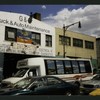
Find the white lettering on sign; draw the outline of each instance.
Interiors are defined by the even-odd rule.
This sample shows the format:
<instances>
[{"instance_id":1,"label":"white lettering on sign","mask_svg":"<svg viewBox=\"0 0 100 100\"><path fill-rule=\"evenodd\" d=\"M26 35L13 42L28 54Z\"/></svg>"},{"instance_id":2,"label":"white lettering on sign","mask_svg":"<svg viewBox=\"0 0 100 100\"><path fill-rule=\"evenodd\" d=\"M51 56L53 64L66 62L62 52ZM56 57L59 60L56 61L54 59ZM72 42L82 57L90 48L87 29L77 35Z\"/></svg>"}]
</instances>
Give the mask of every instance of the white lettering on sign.
<instances>
[{"instance_id":1,"label":"white lettering on sign","mask_svg":"<svg viewBox=\"0 0 100 100\"><path fill-rule=\"evenodd\" d=\"M20 23L18 23L18 22L6 19L0 19L0 23L2 23L8 25L16 26L22 28L23 28L27 29L25 28L35 30L41 32L50 33L50 30L46 29L43 29L39 27L33 26L30 25L26 23L21 23L23 22L27 22L27 21L26 17L19 16Z\"/></svg>"},{"instance_id":2,"label":"white lettering on sign","mask_svg":"<svg viewBox=\"0 0 100 100\"><path fill-rule=\"evenodd\" d=\"M27 18L22 16L19 16L19 21L23 22L27 22Z\"/></svg>"}]
</instances>

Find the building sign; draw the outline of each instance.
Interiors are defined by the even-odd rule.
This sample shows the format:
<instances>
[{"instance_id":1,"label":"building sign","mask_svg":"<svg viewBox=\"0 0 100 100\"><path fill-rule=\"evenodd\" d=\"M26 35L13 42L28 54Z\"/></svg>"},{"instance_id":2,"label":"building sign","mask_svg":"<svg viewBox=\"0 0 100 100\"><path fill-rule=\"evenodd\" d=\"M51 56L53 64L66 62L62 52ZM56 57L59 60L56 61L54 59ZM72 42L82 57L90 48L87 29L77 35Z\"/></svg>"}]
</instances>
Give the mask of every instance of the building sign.
<instances>
[{"instance_id":1,"label":"building sign","mask_svg":"<svg viewBox=\"0 0 100 100\"><path fill-rule=\"evenodd\" d=\"M50 30L48 29L43 28L35 26L29 24L28 21L27 22L28 18L29 17L24 17L24 20L22 16L18 16L20 17L18 19L20 20L16 21L12 20L11 18L9 19L5 18L7 19L0 18L0 23L2 24L9 25L13 27L17 27L25 29L30 29L36 31L48 33L50 33ZM25 20L26 18L27 20Z\"/></svg>"},{"instance_id":2,"label":"building sign","mask_svg":"<svg viewBox=\"0 0 100 100\"><path fill-rule=\"evenodd\" d=\"M28 15L15 13L9 12L4 12L0 11L0 31L1 29L0 34L0 52L8 53L23 54L32 55L49 56L55 56L55 28L41 21L37 20L33 18L32 19L32 23L28 23L28 19L29 17ZM52 37L51 43L52 41L52 46L50 46L46 45L46 36L49 35Z\"/></svg>"},{"instance_id":3,"label":"building sign","mask_svg":"<svg viewBox=\"0 0 100 100\"><path fill-rule=\"evenodd\" d=\"M35 54L35 52L37 48L37 46L36 45L26 44L28 45L21 43L13 43L13 42L10 44L0 44L0 52L13 53L26 54Z\"/></svg>"},{"instance_id":4,"label":"building sign","mask_svg":"<svg viewBox=\"0 0 100 100\"><path fill-rule=\"evenodd\" d=\"M23 54L36 55L50 56L53 56L53 50L46 49L42 48L38 48L40 47L37 45L27 44L27 45L22 43L18 43L14 42L13 44L13 42L10 44L0 44L0 52L11 53Z\"/></svg>"},{"instance_id":5,"label":"building sign","mask_svg":"<svg viewBox=\"0 0 100 100\"><path fill-rule=\"evenodd\" d=\"M32 35L31 32L30 32L23 30L17 30L17 42L29 43L32 44L32 38L31 40Z\"/></svg>"}]
</instances>

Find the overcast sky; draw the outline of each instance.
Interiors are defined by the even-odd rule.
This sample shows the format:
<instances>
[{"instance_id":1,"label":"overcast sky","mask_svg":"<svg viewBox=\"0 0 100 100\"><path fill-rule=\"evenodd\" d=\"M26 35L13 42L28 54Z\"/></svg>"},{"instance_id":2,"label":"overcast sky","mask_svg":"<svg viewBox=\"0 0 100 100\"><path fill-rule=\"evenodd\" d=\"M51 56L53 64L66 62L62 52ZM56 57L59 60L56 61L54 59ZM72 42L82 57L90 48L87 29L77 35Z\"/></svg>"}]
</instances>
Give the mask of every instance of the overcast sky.
<instances>
[{"instance_id":1,"label":"overcast sky","mask_svg":"<svg viewBox=\"0 0 100 100\"><path fill-rule=\"evenodd\" d=\"M72 26L68 28L68 30L77 32L90 35L95 36L100 36L100 5L0 5L0 11L10 11L14 12L28 14L29 16L30 12L37 12L41 13L42 19L43 22L47 23L52 26L57 27L63 28L63 24L67 25L66 26L78 21L82 22L81 23L82 28L80 29L78 28L78 24Z\"/></svg>"}]
</instances>

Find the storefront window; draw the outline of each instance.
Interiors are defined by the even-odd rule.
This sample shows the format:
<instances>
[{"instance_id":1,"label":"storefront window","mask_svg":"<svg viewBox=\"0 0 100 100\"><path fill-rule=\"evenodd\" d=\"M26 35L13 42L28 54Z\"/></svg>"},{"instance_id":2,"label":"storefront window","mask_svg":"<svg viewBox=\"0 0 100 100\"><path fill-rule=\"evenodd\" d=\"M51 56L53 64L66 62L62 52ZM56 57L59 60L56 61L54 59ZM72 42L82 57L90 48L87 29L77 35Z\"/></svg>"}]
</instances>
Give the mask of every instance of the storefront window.
<instances>
[{"instance_id":1,"label":"storefront window","mask_svg":"<svg viewBox=\"0 0 100 100\"><path fill-rule=\"evenodd\" d=\"M32 43L35 44L39 44L40 46L41 42L41 37L40 33L38 33L32 32Z\"/></svg>"},{"instance_id":2,"label":"storefront window","mask_svg":"<svg viewBox=\"0 0 100 100\"><path fill-rule=\"evenodd\" d=\"M52 47L52 36L50 35L46 35L46 46Z\"/></svg>"},{"instance_id":3,"label":"storefront window","mask_svg":"<svg viewBox=\"0 0 100 100\"><path fill-rule=\"evenodd\" d=\"M6 27L5 30L5 40L10 41L16 41L16 35L17 29L9 27Z\"/></svg>"}]
</instances>

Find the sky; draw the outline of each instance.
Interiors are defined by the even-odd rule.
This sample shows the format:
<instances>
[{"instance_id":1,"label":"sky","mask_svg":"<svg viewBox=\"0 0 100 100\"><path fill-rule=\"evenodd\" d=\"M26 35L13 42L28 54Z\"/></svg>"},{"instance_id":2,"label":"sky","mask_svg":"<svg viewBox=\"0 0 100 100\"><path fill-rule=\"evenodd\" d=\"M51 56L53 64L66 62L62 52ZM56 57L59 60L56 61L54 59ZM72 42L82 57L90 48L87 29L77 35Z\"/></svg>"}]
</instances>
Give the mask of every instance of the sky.
<instances>
[{"instance_id":1,"label":"sky","mask_svg":"<svg viewBox=\"0 0 100 100\"><path fill-rule=\"evenodd\" d=\"M69 31L72 31L84 34L93 36L98 37L100 36L100 5L75 5L69 4L71 5L0 5L0 11L5 11L9 12L9 11L17 13L21 13L23 14L30 15L30 12L34 13L37 12L41 14L41 20L46 23L52 26L62 28L64 24L66 26L74 23L80 21L81 23L81 28L78 28L78 25L74 25L68 28Z\"/></svg>"}]
</instances>

